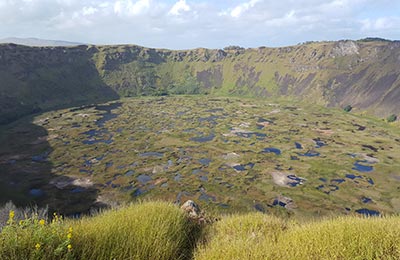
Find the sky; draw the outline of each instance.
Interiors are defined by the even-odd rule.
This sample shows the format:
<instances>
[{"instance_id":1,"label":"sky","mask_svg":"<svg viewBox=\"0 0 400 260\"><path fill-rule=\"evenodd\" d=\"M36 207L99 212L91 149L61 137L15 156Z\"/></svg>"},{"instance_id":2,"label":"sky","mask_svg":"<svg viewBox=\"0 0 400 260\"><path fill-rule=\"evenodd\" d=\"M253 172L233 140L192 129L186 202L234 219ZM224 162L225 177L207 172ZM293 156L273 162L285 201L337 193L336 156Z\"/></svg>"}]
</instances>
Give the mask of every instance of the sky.
<instances>
[{"instance_id":1,"label":"sky","mask_svg":"<svg viewBox=\"0 0 400 260\"><path fill-rule=\"evenodd\" d=\"M96 44L136 44L148 47L176 49L187 49L199 47L214 48L221 48L232 45L247 47L267 46L272 47L294 45L302 42L347 39L359 39L367 37L378 37L396 40L400 39L400 0L230 0L108 0L0 0L0 38L13 37L31 37Z\"/></svg>"}]
</instances>

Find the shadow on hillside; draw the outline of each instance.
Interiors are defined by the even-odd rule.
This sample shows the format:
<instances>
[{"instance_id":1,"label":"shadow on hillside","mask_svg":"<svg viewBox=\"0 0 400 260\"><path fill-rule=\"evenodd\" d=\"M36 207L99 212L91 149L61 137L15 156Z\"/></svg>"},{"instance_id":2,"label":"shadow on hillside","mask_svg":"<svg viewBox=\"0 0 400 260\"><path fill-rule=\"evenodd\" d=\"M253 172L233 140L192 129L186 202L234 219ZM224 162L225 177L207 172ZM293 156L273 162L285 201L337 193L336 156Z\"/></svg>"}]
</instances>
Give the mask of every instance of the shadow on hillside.
<instances>
[{"instance_id":1,"label":"shadow on hillside","mask_svg":"<svg viewBox=\"0 0 400 260\"><path fill-rule=\"evenodd\" d=\"M93 57L98 50L96 48L83 45L71 48L61 47L51 47L35 48L10 44L0 45L0 71L3 71L0 75L0 117L0 124L6 124L28 115L34 114L46 111L84 105L88 105L96 103L102 103L118 99L119 95L109 86L105 83L97 68Z\"/></svg>"},{"instance_id":2,"label":"shadow on hillside","mask_svg":"<svg viewBox=\"0 0 400 260\"><path fill-rule=\"evenodd\" d=\"M48 161L47 156L53 151L47 140L48 134L43 127L30 123L19 123L8 126L0 132L0 140L2 144L0 148L0 206L11 200L18 207L27 207L36 205L40 207L49 207L49 213L56 212L69 216L74 216L87 213L92 209L100 208L106 206L96 202L98 190L93 187L82 185L78 182L66 176L58 177L53 173L57 171L52 163Z\"/></svg>"}]
</instances>

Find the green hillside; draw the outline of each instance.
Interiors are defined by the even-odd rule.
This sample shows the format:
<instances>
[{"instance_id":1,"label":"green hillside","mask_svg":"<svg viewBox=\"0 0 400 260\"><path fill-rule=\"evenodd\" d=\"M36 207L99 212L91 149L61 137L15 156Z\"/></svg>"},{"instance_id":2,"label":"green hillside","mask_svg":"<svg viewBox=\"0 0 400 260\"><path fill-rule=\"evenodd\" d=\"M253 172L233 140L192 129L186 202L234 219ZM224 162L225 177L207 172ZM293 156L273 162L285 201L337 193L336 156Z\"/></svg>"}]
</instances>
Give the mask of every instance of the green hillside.
<instances>
[{"instance_id":1,"label":"green hillside","mask_svg":"<svg viewBox=\"0 0 400 260\"><path fill-rule=\"evenodd\" d=\"M327 106L341 106L352 105L355 109L364 110L379 116L386 116L399 113L400 109L396 104L400 97L400 68L398 64L400 52L400 42L375 39L367 39L359 41L313 42L288 47L244 49L239 47L228 47L222 50L198 49L179 51L146 48L132 45L110 46L44 47L37 48L7 44L0 45L0 122L12 121L24 115L50 109L97 102L132 96L179 94L199 94L269 97L293 96Z\"/></svg>"}]
</instances>

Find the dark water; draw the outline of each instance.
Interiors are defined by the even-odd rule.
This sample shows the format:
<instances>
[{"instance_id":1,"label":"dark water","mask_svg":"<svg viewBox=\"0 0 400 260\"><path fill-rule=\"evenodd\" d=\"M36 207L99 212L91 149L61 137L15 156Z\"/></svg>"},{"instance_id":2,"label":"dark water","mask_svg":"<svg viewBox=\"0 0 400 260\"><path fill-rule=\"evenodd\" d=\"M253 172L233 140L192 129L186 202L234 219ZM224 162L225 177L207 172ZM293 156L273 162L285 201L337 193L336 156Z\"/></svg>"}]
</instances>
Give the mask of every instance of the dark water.
<instances>
[{"instance_id":1,"label":"dark water","mask_svg":"<svg viewBox=\"0 0 400 260\"><path fill-rule=\"evenodd\" d=\"M71 193L81 193L85 191L85 189L80 187L78 187L73 189L72 188Z\"/></svg>"},{"instance_id":2,"label":"dark water","mask_svg":"<svg viewBox=\"0 0 400 260\"><path fill-rule=\"evenodd\" d=\"M373 167L369 165L359 164L362 163L367 163L367 161L357 161L354 163L354 167L351 169L361 172L369 172L373 171Z\"/></svg>"},{"instance_id":3,"label":"dark water","mask_svg":"<svg viewBox=\"0 0 400 260\"><path fill-rule=\"evenodd\" d=\"M313 139L314 143L315 141L315 146L316 148L320 148L327 145L327 144L319 139Z\"/></svg>"},{"instance_id":4,"label":"dark water","mask_svg":"<svg viewBox=\"0 0 400 260\"><path fill-rule=\"evenodd\" d=\"M360 176L352 174L348 174L344 175L347 176L345 177L353 180L357 178L362 179L362 176Z\"/></svg>"},{"instance_id":5,"label":"dark water","mask_svg":"<svg viewBox=\"0 0 400 260\"><path fill-rule=\"evenodd\" d=\"M302 145L300 143L296 142L295 141L295 145L296 149L303 149Z\"/></svg>"},{"instance_id":6,"label":"dark water","mask_svg":"<svg viewBox=\"0 0 400 260\"><path fill-rule=\"evenodd\" d=\"M106 165L106 168L112 167L114 163L110 161L111 162L106 162L105 167Z\"/></svg>"},{"instance_id":7,"label":"dark water","mask_svg":"<svg viewBox=\"0 0 400 260\"><path fill-rule=\"evenodd\" d=\"M97 126L102 128L106 122L118 117L118 114L113 114L111 111L111 110L119 108L122 104L122 103L121 103L118 102L107 105L100 105L95 107L95 109L100 111L104 111L107 113L103 113L101 118L96 121L96 124Z\"/></svg>"},{"instance_id":8,"label":"dark water","mask_svg":"<svg viewBox=\"0 0 400 260\"><path fill-rule=\"evenodd\" d=\"M199 196L199 200L206 201L204 202L214 201L215 203L216 199L214 196L209 195L205 193L203 193Z\"/></svg>"},{"instance_id":9,"label":"dark water","mask_svg":"<svg viewBox=\"0 0 400 260\"><path fill-rule=\"evenodd\" d=\"M149 176L144 174L142 174L138 176L137 179L141 184L145 184L153 179Z\"/></svg>"},{"instance_id":10,"label":"dark water","mask_svg":"<svg viewBox=\"0 0 400 260\"><path fill-rule=\"evenodd\" d=\"M206 110L206 112L213 113L219 112L223 112L225 110L222 108L214 108L216 109L212 109Z\"/></svg>"},{"instance_id":11,"label":"dark water","mask_svg":"<svg viewBox=\"0 0 400 260\"><path fill-rule=\"evenodd\" d=\"M208 181L208 177L206 176L200 176L199 179L204 182L207 182Z\"/></svg>"},{"instance_id":12,"label":"dark water","mask_svg":"<svg viewBox=\"0 0 400 260\"><path fill-rule=\"evenodd\" d=\"M238 171L245 171L253 168L255 164L251 162L250 163L243 165L237 165L233 166L234 169Z\"/></svg>"},{"instance_id":13,"label":"dark water","mask_svg":"<svg viewBox=\"0 0 400 260\"><path fill-rule=\"evenodd\" d=\"M32 156L32 158L31 158L33 162L46 162L49 154L49 152L45 152L39 155Z\"/></svg>"},{"instance_id":14,"label":"dark water","mask_svg":"<svg viewBox=\"0 0 400 260\"><path fill-rule=\"evenodd\" d=\"M222 208L226 209L230 207L230 205L223 203L219 203L218 206Z\"/></svg>"},{"instance_id":15,"label":"dark water","mask_svg":"<svg viewBox=\"0 0 400 260\"><path fill-rule=\"evenodd\" d=\"M114 104L96 106L95 109L99 111L105 111L105 113L101 114L101 118L97 120L95 124L100 128L102 128L100 130L92 129L81 134L84 134L88 136L88 140L85 140L81 143L85 144L90 145L101 143L110 144L113 142L112 138L113 136L108 130L104 128L105 123L109 121L118 117L118 114L114 114L110 111L121 106L123 104L121 103L112 103Z\"/></svg>"},{"instance_id":16,"label":"dark water","mask_svg":"<svg viewBox=\"0 0 400 260\"><path fill-rule=\"evenodd\" d=\"M126 172L125 175L126 177L130 177L130 176L134 175L135 172L132 170L130 170Z\"/></svg>"},{"instance_id":17,"label":"dark water","mask_svg":"<svg viewBox=\"0 0 400 260\"><path fill-rule=\"evenodd\" d=\"M332 179L331 182L334 183L340 184L346 181L343 179Z\"/></svg>"},{"instance_id":18,"label":"dark water","mask_svg":"<svg viewBox=\"0 0 400 260\"><path fill-rule=\"evenodd\" d=\"M277 148L266 148L261 152L266 153L275 153L277 155L281 155L281 150Z\"/></svg>"},{"instance_id":19,"label":"dark water","mask_svg":"<svg viewBox=\"0 0 400 260\"><path fill-rule=\"evenodd\" d=\"M81 142L84 144L90 145L100 143L110 144L114 141L112 139L113 135L108 132L108 130L104 129L99 130L91 129L91 130L81 133L88 136L87 137L88 139Z\"/></svg>"},{"instance_id":20,"label":"dark water","mask_svg":"<svg viewBox=\"0 0 400 260\"><path fill-rule=\"evenodd\" d=\"M174 180L177 182L180 182L182 178L182 175L178 173L174 176Z\"/></svg>"},{"instance_id":21,"label":"dark water","mask_svg":"<svg viewBox=\"0 0 400 260\"><path fill-rule=\"evenodd\" d=\"M273 202L273 206L278 206L285 207L287 204L277 199L276 198Z\"/></svg>"},{"instance_id":22,"label":"dark water","mask_svg":"<svg viewBox=\"0 0 400 260\"><path fill-rule=\"evenodd\" d=\"M205 166L209 166L209 164L210 164L212 160L208 158L203 158L198 160L200 164L204 165Z\"/></svg>"},{"instance_id":23,"label":"dark water","mask_svg":"<svg viewBox=\"0 0 400 260\"><path fill-rule=\"evenodd\" d=\"M44 195L44 191L40 189L31 189L29 192L30 195L34 197L42 197Z\"/></svg>"},{"instance_id":24,"label":"dark water","mask_svg":"<svg viewBox=\"0 0 400 260\"><path fill-rule=\"evenodd\" d=\"M266 212L265 208L260 204L255 204L254 207L257 211L264 213Z\"/></svg>"},{"instance_id":25,"label":"dark water","mask_svg":"<svg viewBox=\"0 0 400 260\"><path fill-rule=\"evenodd\" d=\"M219 118L220 118L220 116L216 116L214 115L212 116L199 118L198 121L198 122L202 123L203 122L207 122L215 125L218 123L215 120Z\"/></svg>"},{"instance_id":26,"label":"dark water","mask_svg":"<svg viewBox=\"0 0 400 260\"><path fill-rule=\"evenodd\" d=\"M161 158L165 155L163 153L157 152L147 152L139 154L140 157L156 157Z\"/></svg>"},{"instance_id":27,"label":"dark water","mask_svg":"<svg viewBox=\"0 0 400 260\"><path fill-rule=\"evenodd\" d=\"M361 201L364 203L368 203L372 202L372 199L367 197L363 197L362 199L361 197Z\"/></svg>"},{"instance_id":28,"label":"dark water","mask_svg":"<svg viewBox=\"0 0 400 260\"><path fill-rule=\"evenodd\" d=\"M355 211L358 213L366 216L380 216L380 212L378 211L368 209L364 208L363 209L359 209Z\"/></svg>"},{"instance_id":29,"label":"dark water","mask_svg":"<svg viewBox=\"0 0 400 260\"><path fill-rule=\"evenodd\" d=\"M141 195L145 193L146 191L144 189L138 188L132 193L132 196L136 197Z\"/></svg>"},{"instance_id":30,"label":"dark water","mask_svg":"<svg viewBox=\"0 0 400 260\"><path fill-rule=\"evenodd\" d=\"M312 151L308 151L308 152L301 154L302 153L298 153L299 156L310 157L316 157L320 156L320 153Z\"/></svg>"},{"instance_id":31,"label":"dark water","mask_svg":"<svg viewBox=\"0 0 400 260\"><path fill-rule=\"evenodd\" d=\"M264 140L267 135L263 133L253 132L237 132L236 135L240 137L247 138L253 138L251 137L256 136L258 140Z\"/></svg>"},{"instance_id":32,"label":"dark water","mask_svg":"<svg viewBox=\"0 0 400 260\"><path fill-rule=\"evenodd\" d=\"M288 186L295 187L303 183L304 181L305 180L294 175L288 175L287 178L289 178L291 181L286 184L290 185Z\"/></svg>"},{"instance_id":33,"label":"dark water","mask_svg":"<svg viewBox=\"0 0 400 260\"><path fill-rule=\"evenodd\" d=\"M215 134L213 133L211 133L207 136L202 136L194 137L190 139L191 141L198 142L202 143L211 141L215 138Z\"/></svg>"}]
</instances>

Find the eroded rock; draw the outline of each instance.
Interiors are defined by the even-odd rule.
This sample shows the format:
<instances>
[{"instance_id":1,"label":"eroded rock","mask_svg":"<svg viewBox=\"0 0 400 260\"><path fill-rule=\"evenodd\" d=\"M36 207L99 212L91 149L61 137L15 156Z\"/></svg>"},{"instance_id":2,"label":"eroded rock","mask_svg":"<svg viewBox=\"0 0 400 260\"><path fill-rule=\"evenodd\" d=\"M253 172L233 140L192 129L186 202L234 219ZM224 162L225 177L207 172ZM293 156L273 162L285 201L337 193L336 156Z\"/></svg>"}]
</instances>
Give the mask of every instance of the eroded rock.
<instances>
[{"instance_id":1,"label":"eroded rock","mask_svg":"<svg viewBox=\"0 0 400 260\"><path fill-rule=\"evenodd\" d=\"M185 211L189 216L191 218L192 218L196 219L201 217L201 212L200 208L194 201L190 200L187 200L181 207L181 209Z\"/></svg>"}]
</instances>

